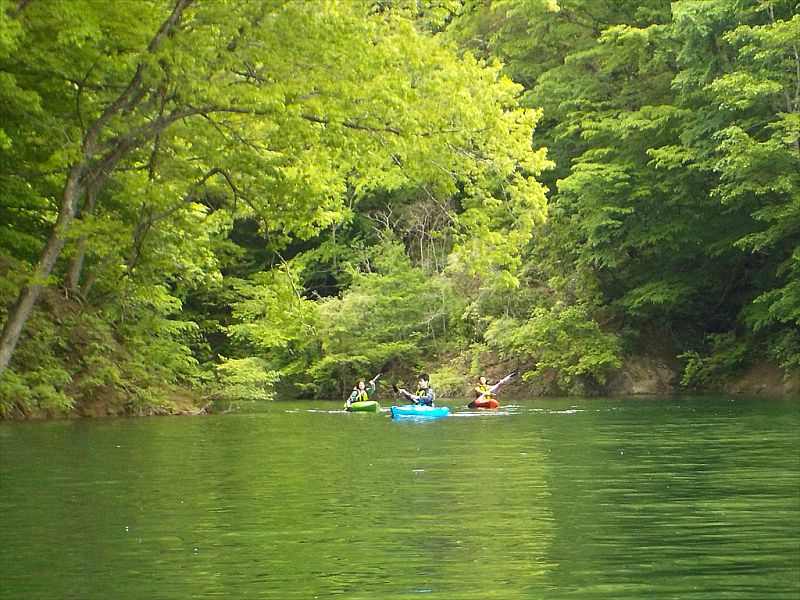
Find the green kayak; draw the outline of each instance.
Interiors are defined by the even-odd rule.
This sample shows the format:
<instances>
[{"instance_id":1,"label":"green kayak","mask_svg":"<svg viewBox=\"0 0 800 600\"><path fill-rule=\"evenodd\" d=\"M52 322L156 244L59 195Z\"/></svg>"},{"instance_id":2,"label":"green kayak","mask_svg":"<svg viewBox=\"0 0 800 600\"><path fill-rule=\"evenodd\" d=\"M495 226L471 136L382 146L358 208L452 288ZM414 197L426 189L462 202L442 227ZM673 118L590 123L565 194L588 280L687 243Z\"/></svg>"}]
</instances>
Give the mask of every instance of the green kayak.
<instances>
[{"instance_id":1,"label":"green kayak","mask_svg":"<svg viewBox=\"0 0 800 600\"><path fill-rule=\"evenodd\" d=\"M359 401L351 403L346 409L347 411L352 412L377 412L380 406L379 402L372 400L366 401Z\"/></svg>"}]
</instances>

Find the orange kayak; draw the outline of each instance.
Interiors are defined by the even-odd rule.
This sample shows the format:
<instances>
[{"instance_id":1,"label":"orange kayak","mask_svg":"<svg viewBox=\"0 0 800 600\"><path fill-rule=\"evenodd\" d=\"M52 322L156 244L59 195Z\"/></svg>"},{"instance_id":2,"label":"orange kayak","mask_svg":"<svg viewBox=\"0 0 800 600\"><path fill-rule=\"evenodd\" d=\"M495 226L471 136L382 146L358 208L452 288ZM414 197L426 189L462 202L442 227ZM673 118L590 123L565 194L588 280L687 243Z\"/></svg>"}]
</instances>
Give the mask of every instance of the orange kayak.
<instances>
[{"instance_id":1,"label":"orange kayak","mask_svg":"<svg viewBox=\"0 0 800 600\"><path fill-rule=\"evenodd\" d=\"M475 400L469 403L469 408L478 408L495 409L500 407L499 402L494 399L484 399L482 400Z\"/></svg>"}]
</instances>

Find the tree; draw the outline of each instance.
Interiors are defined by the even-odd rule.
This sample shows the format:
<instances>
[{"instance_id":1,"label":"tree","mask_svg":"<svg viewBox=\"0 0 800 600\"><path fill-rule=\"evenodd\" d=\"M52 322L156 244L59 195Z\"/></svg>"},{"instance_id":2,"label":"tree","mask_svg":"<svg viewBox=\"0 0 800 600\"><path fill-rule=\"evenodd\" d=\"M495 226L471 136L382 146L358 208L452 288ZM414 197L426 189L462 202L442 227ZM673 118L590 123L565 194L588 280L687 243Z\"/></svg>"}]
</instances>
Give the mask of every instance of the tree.
<instances>
[{"instance_id":1,"label":"tree","mask_svg":"<svg viewBox=\"0 0 800 600\"><path fill-rule=\"evenodd\" d=\"M500 55L507 63L506 72L526 85L525 104L543 107L542 135L557 166L543 181L553 185L549 222L531 246L530 261L538 261L534 277L523 284L542 289L562 302L594 305L594 318L607 319L611 307L616 330L639 333L656 325L674 336L678 350L700 348L727 332L746 333L752 346L747 354L732 345L739 360L753 356L763 344L788 368L797 367L798 313L798 140L797 117L798 68L797 49L798 18L793 1L603 2L580 0L505 2L477 2L458 32L461 38L484 40L483 51Z\"/></svg>"},{"instance_id":2,"label":"tree","mask_svg":"<svg viewBox=\"0 0 800 600\"><path fill-rule=\"evenodd\" d=\"M459 54L440 37L419 28L403 10L380 9L370 2L238 1L155 0L137 4L134 19L126 2L3 3L0 67L9 86L3 89L13 108L0 124L3 133L2 210L20 224L0 238L4 253L25 268L16 305L8 312L0 345L0 375L6 370L20 335L43 287L61 279L66 290L91 304L115 294L159 284L171 301L157 310L179 310L187 288L219 275L219 250L234 220L253 219L275 252L297 239L306 239L348 217L350 204L374 190L418 189L443 198L468 186L475 205L492 201L492 191L505 181L506 197L533 194L542 202L532 177L541 167L541 157L530 152L530 137L538 114L517 107L518 86L500 75L499 68ZM27 236L26 253L13 244L18 232ZM44 247L35 259L29 257L38 239Z\"/></svg>"}]
</instances>

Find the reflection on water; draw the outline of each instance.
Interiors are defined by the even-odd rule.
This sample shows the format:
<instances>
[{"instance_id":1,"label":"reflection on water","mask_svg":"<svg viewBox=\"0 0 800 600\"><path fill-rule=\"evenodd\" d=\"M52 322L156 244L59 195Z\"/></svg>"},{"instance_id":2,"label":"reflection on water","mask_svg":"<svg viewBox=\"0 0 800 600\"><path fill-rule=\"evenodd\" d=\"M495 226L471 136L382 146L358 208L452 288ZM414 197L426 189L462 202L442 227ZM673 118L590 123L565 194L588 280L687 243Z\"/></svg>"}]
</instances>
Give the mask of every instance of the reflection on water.
<instances>
[{"instance_id":1,"label":"reflection on water","mask_svg":"<svg viewBox=\"0 0 800 600\"><path fill-rule=\"evenodd\" d=\"M239 412L208 417L106 420L0 424L0 597L22 599L81 598L386 598L795 598L800 596L800 412L797 402L709 398L657 400L518 400L496 411L471 411L452 403L452 416L427 423L391 421L387 413L343 413L335 403L280 402L245 405Z\"/></svg>"}]
</instances>

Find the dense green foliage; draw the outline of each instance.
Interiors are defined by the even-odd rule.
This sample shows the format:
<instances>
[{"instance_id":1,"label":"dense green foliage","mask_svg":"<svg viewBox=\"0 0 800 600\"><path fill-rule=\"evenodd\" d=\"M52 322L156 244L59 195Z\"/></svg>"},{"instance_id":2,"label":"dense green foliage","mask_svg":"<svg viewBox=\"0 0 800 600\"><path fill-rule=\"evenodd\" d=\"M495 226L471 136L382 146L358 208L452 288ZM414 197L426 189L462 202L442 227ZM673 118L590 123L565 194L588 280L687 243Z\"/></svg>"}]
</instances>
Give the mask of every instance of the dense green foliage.
<instances>
[{"instance_id":1,"label":"dense green foliage","mask_svg":"<svg viewBox=\"0 0 800 600\"><path fill-rule=\"evenodd\" d=\"M683 384L708 384L711 371L723 378L762 354L779 361L788 372L800 366L800 154L798 102L800 91L800 18L795 1L603 2L593 0L525 1L477 3L476 10L459 24L458 34L466 41L483 40L482 51L505 59L510 76L527 84L525 103L545 109L541 137L557 166L545 182L551 187L549 232L534 245L538 272L530 281L531 286L550 286L556 298L585 309L597 321L610 320L611 330L624 335L626 345L645 347L649 338L640 336L656 327L674 338L674 347L688 362ZM530 344L548 328L545 324L531 327Z\"/></svg>"},{"instance_id":2,"label":"dense green foliage","mask_svg":"<svg viewBox=\"0 0 800 600\"><path fill-rule=\"evenodd\" d=\"M275 394L339 396L358 378L389 370L399 380L425 367L448 389L499 360L515 364L545 392L597 392L628 354L648 351L651 334L671 340L669 354L685 365L684 386L715 386L760 356L777 360L787 374L800 369L800 65L798 4L788 1L455 0L448 2L165 0L130 2L2 2L0 6L0 295L9 363L0 366L0 413L89 409L98 398L122 411L170 410L178 392L199 405L211 398L270 398Z\"/></svg>"}]
</instances>

